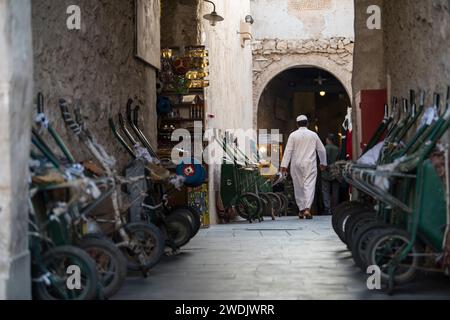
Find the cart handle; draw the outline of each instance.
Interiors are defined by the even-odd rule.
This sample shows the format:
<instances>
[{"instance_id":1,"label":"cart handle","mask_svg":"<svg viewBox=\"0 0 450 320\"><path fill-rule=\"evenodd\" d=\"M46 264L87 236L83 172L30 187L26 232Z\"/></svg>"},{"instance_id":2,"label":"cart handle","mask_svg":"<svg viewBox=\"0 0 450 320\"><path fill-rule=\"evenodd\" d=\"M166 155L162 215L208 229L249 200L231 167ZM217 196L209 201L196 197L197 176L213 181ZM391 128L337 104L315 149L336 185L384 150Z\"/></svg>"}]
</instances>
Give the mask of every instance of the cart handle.
<instances>
[{"instance_id":1,"label":"cart handle","mask_svg":"<svg viewBox=\"0 0 450 320\"><path fill-rule=\"evenodd\" d=\"M42 93L40 91L37 96L37 108L38 114L43 113L44 113L44 97Z\"/></svg>"}]
</instances>

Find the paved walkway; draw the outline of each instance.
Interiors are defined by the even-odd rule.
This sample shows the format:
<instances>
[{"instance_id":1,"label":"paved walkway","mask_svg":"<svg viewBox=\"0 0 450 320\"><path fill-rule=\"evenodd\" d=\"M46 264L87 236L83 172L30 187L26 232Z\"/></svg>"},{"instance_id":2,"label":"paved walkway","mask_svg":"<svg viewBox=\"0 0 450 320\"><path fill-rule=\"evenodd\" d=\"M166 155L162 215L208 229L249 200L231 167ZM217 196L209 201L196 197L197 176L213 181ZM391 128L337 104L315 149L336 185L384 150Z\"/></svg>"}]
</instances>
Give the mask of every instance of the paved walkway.
<instances>
[{"instance_id":1,"label":"paved walkway","mask_svg":"<svg viewBox=\"0 0 450 320\"><path fill-rule=\"evenodd\" d=\"M273 299L300 299L304 300L319 299L450 299L450 280L440 275L426 278L420 278L413 284L399 290L395 296L390 297L381 292L369 291L366 287L366 276L354 265L349 252L334 234L329 217L318 217L312 221L300 221L294 217L254 224L243 223L215 226L201 231L182 252L178 257L165 257L147 280L139 277L129 278L124 287L115 298L120 299L156 299L191 300L204 299L208 300Z\"/></svg>"}]
</instances>

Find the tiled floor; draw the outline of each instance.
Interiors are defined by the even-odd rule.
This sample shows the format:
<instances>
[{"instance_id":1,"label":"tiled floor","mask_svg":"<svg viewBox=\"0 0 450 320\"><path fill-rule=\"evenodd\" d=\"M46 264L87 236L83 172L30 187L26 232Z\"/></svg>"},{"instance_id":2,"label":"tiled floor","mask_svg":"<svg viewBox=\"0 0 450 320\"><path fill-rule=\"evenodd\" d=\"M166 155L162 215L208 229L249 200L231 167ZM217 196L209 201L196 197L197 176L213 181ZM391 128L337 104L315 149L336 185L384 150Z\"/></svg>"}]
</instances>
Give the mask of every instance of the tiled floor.
<instances>
[{"instance_id":1,"label":"tiled floor","mask_svg":"<svg viewBox=\"0 0 450 320\"><path fill-rule=\"evenodd\" d=\"M439 275L431 277L422 277L407 287L399 288L395 296L389 296L382 292L369 291L366 286L367 276L354 266L350 253L334 234L329 217L318 217L312 221L302 221L291 217L278 220L274 222L268 221L258 224L241 223L216 226L201 231L182 252L179 256L165 258L152 272L150 278L130 277L115 299L171 299L178 300L199 299L214 300L231 299L235 300L244 299L382 299L450 299L450 279Z\"/></svg>"}]
</instances>

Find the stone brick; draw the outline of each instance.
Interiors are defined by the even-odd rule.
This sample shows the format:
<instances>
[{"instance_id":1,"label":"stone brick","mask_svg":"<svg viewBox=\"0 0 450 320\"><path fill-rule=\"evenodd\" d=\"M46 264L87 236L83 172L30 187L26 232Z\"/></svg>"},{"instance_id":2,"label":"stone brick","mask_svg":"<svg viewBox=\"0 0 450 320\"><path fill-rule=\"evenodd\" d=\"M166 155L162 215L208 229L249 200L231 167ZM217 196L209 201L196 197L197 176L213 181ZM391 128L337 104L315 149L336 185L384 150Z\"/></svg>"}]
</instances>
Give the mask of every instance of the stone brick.
<instances>
[{"instance_id":1,"label":"stone brick","mask_svg":"<svg viewBox=\"0 0 450 320\"><path fill-rule=\"evenodd\" d=\"M310 40L303 44L303 48L306 49L310 50L314 49L314 45L315 46L313 41Z\"/></svg>"},{"instance_id":2,"label":"stone brick","mask_svg":"<svg viewBox=\"0 0 450 320\"><path fill-rule=\"evenodd\" d=\"M261 41L256 41L252 42L252 47L253 51L259 51L263 49L263 45Z\"/></svg>"},{"instance_id":3,"label":"stone brick","mask_svg":"<svg viewBox=\"0 0 450 320\"><path fill-rule=\"evenodd\" d=\"M277 46L276 40L265 40L263 43L263 47L265 52L270 51L275 51L276 49L276 44Z\"/></svg>"},{"instance_id":4,"label":"stone brick","mask_svg":"<svg viewBox=\"0 0 450 320\"><path fill-rule=\"evenodd\" d=\"M331 47L329 49L328 47L327 53L332 54L336 54L337 52L337 50L335 48Z\"/></svg>"},{"instance_id":5,"label":"stone brick","mask_svg":"<svg viewBox=\"0 0 450 320\"><path fill-rule=\"evenodd\" d=\"M296 50L299 44L299 41L295 40L288 40L287 43L287 48L289 51L293 51Z\"/></svg>"},{"instance_id":6,"label":"stone brick","mask_svg":"<svg viewBox=\"0 0 450 320\"><path fill-rule=\"evenodd\" d=\"M279 41L276 46L276 49L281 52L286 52L288 48L288 42L283 40L281 41Z\"/></svg>"},{"instance_id":7,"label":"stone brick","mask_svg":"<svg viewBox=\"0 0 450 320\"><path fill-rule=\"evenodd\" d=\"M351 44L347 44L345 47L345 49L349 52L353 52L354 50L354 43L349 43Z\"/></svg>"},{"instance_id":8,"label":"stone brick","mask_svg":"<svg viewBox=\"0 0 450 320\"><path fill-rule=\"evenodd\" d=\"M329 45L329 41L328 41L324 39L318 39L320 40L316 40L318 41L316 42L319 48L322 49L326 49Z\"/></svg>"}]
</instances>

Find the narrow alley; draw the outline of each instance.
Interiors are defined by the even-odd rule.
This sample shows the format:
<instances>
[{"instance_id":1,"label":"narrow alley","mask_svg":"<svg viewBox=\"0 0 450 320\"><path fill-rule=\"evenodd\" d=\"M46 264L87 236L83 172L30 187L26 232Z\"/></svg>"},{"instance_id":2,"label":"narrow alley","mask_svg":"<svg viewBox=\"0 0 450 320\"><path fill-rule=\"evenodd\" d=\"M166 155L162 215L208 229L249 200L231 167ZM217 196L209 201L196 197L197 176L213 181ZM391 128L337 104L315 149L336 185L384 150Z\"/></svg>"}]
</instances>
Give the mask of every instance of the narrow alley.
<instances>
[{"instance_id":1,"label":"narrow alley","mask_svg":"<svg viewBox=\"0 0 450 320\"><path fill-rule=\"evenodd\" d=\"M164 301L161 306L185 300L245 300L450 300L450 0L0 0L0 300L104 300L111 304L120 300Z\"/></svg>"},{"instance_id":2,"label":"narrow alley","mask_svg":"<svg viewBox=\"0 0 450 320\"><path fill-rule=\"evenodd\" d=\"M244 222L236 224L215 226L201 231L195 239L177 257L167 257L152 272L151 276L144 281L138 276L129 279L115 298L137 300L322 300L423 299L450 299L448 288L448 279L440 275L429 278L422 278L413 284L399 289L393 297L388 296L382 291L377 290L369 291L366 285L369 275L364 275L354 264L351 255L332 230L330 217L321 217L311 222L300 221L292 216L275 221L266 221L262 224L249 225Z\"/></svg>"}]
</instances>

